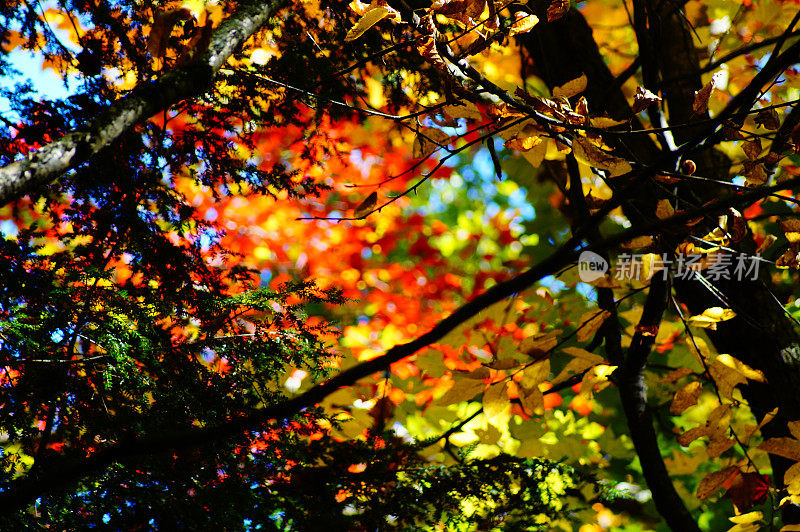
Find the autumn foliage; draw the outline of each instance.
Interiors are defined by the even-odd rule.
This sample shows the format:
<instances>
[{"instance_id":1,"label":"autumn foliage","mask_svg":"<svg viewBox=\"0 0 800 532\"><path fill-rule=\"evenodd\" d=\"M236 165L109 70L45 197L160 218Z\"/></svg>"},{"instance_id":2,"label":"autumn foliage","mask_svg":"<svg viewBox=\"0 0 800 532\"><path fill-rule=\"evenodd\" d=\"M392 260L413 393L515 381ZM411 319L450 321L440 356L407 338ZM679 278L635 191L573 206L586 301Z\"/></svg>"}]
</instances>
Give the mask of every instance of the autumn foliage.
<instances>
[{"instance_id":1,"label":"autumn foliage","mask_svg":"<svg viewBox=\"0 0 800 532\"><path fill-rule=\"evenodd\" d=\"M132 2L68 0L61 2L12 2L0 9L0 404L0 501L6 526L55 529L396 530L800 530L800 345L797 283L800 267L800 110L800 10L792 1L529 0L357 1Z\"/></svg>"}]
</instances>

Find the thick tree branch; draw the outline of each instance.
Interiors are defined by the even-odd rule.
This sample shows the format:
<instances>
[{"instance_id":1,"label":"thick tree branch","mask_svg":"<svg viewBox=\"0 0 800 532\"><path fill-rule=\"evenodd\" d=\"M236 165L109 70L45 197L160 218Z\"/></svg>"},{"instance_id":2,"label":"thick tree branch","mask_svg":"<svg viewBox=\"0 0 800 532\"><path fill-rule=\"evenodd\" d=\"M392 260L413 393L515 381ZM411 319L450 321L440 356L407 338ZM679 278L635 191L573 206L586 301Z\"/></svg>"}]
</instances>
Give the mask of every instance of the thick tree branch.
<instances>
[{"instance_id":1,"label":"thick tree branch","mask_svg":"<svg viewBox=\"0 0 800 532\"><path fill-rule=\"evenodd\" d=\"M659 326L668 301L669 285L666 279L656 275L652 281L638 329L632 340L624 365L620 368L617 383L631 438L640 461L643 474L653 495L653 500L658 510L672 530L691 531L699 531L699 527L685 506L673 485L660 451L652 417L647 408L647 391L643 373L655 336L643 332Z\"/></svg>"},{"instance_id":2,"label":"thick tree branch","mask_svg":"<svg viewBox=\"0 0 800 532\"><path fill-rule=\"evenodd\" d=\"M156 80L141 83L126 96L112 103L103 114L85 126L0 169L0 206L34 191L40 186L51 182L70 169L74 168L117 140L122 134L138 123L180 101L202 93L210 87L217 72L237 49L264 24L284 4L285 0L249 0L240 3L236 11L221 24L214 32L207 52L197 60L167 73Z\"/></svg>"},{"instance_id":3,"label":"thick tree branch","mask_svg":"<svg viewBox=\"0 0 800 532\"><path fill-rule=\"evenodd\" d=\"M599 331L605 341L606 355L609 361L620 368L615 374L614 380L618 387L630 435L640 461L645 479L653 495L654 504L673 530L700 530L673 485L660 452L652 417L647 409L647 395L643 372L655 335L646 336L641 332L660 323L662 314L666 306L670 287L663 279L654 278L651 284L638 332L636 332L626 358L623 353L617 310L612 290L608 288L597 288L598 306L610 314ZM583 220L589 215L581 184L579 169L574 157L570 153L567 157L567 166L570 179L570 202L573 206L576 220ZM592 246L602 247L601 235L597 225L591 225L587 239ZM607 253L600 254L608 261Z\"/></svg>"}]
</instances>

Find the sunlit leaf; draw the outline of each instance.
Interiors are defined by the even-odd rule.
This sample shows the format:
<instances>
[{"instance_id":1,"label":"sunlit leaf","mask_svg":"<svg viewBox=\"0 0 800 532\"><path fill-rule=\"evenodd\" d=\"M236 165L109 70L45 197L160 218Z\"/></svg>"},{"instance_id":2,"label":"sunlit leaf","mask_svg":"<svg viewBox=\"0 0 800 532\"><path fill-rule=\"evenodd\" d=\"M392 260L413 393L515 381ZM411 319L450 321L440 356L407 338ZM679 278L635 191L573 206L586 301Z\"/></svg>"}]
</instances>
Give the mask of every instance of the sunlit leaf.
<instances>
[{"instance_id":1,"label":"sunlit leaf","mask_svg":"<svg viewBox=\"0 0 800 532\"><path fill-rule=\"evenodd\" d=\"M587 88L588 79L584 73L581 76L553 89L553 98L569 98L583 92Z\"/></svg>"}]
</instances>

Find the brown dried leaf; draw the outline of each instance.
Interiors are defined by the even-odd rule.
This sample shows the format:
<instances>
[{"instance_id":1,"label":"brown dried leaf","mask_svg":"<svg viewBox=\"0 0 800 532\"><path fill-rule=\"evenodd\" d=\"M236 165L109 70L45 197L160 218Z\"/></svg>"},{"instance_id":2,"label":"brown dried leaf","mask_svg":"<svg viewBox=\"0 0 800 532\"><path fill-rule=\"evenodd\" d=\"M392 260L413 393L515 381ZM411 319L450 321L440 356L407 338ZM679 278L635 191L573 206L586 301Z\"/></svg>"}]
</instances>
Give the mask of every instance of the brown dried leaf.
<instances>
[{"instance_id":1,"label":"brown dried leaf","mask_svg":"<svg viewBox=\"0 0 800 532\"><path fill-rule=\"evenodd\" d=\"M764 164L756 164L749 169L745 174L746 181L749 186L758 186L762 185L766 182L768 177L763 165Z\"/></svg>"},{"instance_id":2,"label":"brown dried leaf","mask_svg":"<svg viewBox=\"0 0 800 532\"><path fill-rule=\"evenodd\" d=\"M430 63L443 71L447 71L447 67L445 63L442 59L436 47L435 40L432 38L428 38L416 46L421 56Z\"/></svg>"},{"instance_id":3,"label":"brown dried leaf","mask_svg":"<svg viewBox=\"0 0 800 532\"><path fill-rule=\"evenodd\" d=\"M800 253L798 249L799 246L795 244L791 246L783 255L776 260L776 267L784 269L791 268L800 269Z\"/></svg>"},{"instance_id":4,"label":"brown dried leaf","mask_svg":"<svg viewBox=\"0 0 800 532\"><path fill-rule=\"evenodd\" d=\"M694 100L692 109L695 114L705 114L708 109L708 101L715 85L715 79L713 76L712 79L698 91L695 92Z\"/></svg>"},{"instance_id":5,"label":"brown dried leaf","mask_svg":"<svg viewBox=\"0 0 800 532\"><path fill-rule=\"evenodd\" d=\"M612 314L608 311L593 310L583 314L578 321L578 325L577 340L580 342L585 342L591 339L597 332L603 324Z\"/></svg>"},{"instance_id":6,"label":"brown dried leaf","mask_svg":"<svg viewBox=\"0 0 800 532\"><path fill-rule=\"evenodd\" d=\"M551 0L551 1L547 9L547 21L552 22L561 18L569 11L570 5L569 0Z\"/></svg>"},{"instance_id":7,"label":"brown dried leaf","mask_svg":"<svg viewBox=\"0 0 800 532\"><path fill-rule=\"evenodd\" d=\"M760 139L756 138L756 139L744 143L742 147L747 157L752 160L756 159L762 150L762 145Z\"/></svg>"},{"instance_id":8,"label":"brown dried leaf","mask_svg":"<svg viewBox=\"0 0 800 532\"><path fill-rule=\"evenodd\" d=\"M632 110L633 114L637 114L647 108L651 104L661 102L662 99L643 87L638 87L634 99Z\"/></svg>"},{"instance_id":9,"label":"brown dried leaf","mask_svg":"<svg viewBox=\"0 0 800 532\"><path fill-rule=\"evenodd\" d=\"M670 409L670 412L674 415L680 414L688 408L697 404L698 399L702 391L702 384L696 381L692 381L684 386L675 393Z\"/></svg>"},{"instance_id":10,"label":"brown dried leaf","mask_svg":"<svg viewBox=\"0 0 800 532\"><path fill-rule=\"evenodd\" d=\"M758 447L760 450L797 461L800 461L800 441L794 438L784 437L779 437L775 438L771 438L761 443Z\"/></svg>"},{"instance_id":11,"label":"brown dried leaf","mask_svg":"<svg viewBox=\"0 0 800 532\"><path fill-rule=\"evenodd\" d=\"M554 331L552 332L535 334L522 340L519 346L520 351L532 357L538 357L552 350L558 344L558 336L561 331Z\"/></svg>"},{"instance_id":12,"label":"brown dried leaf","mask_svg":"<svg viewBox=\"0 0 800 532\"><path fill-rule=\"evenodd\" d=\"M723 135L726 140L741 140L745 138L741 131L741 125L738 125L732 121L729 120L724 122L723 127Z\"/></svg>"},{"instance_id":13,"label":"brown dried leaf","mask_svg":"<svg viewBox=\"0 0 800 532\"><path fill-rule=\"evenodd\" d=\"M699 499L703 500L714 494L736 475L740 474L740 468L737 466L729 466L721 470L710 473L700 482L696 494Z\"/></svg>"},{"instance_id":14,"label":"brown dried leaf","mask_svg":"<svg viewBox=\"0 0 800 532\"><path fill-rule=\"evenodd\" d=\"M633 169L628 161L612 155L602 150L586 138L577 137L573 139L572 149L576 159L590 166L608 171L611 177L616 177L630 172Z\"/></svg>"},{"instance_id":15,"label":"brown dried leaf","mask_svg":"<svg viewBox=\"0 0 800 532\"><path fill-rule=\"evenodd\" d=\"M769 130L777 130L780 126L780 121L777 113L775 109L765 109L759 112L754 119L755 123L760 126L762 126Z\"/></svg>"},{"instance_id":16,"label":"brown dried leaf","mask_svg":"<svg viewBox=\"0 0 800 532\"><path fill-rule=\"evenodd\" d=\"M676 213L671 203L667 199L663 199L658 202L656 211L656 215L659 219L663 220L671 217Z\"/></svg>"},{"instance_id":17,"label":"brown dried leaf","mask_svg":"<svg viewBox=\"0 0 800 532\"><path fill-rule=\"evenodd\" d=\"M354 218L363 218L372 211L375 207L377 203L377 192L372 192L367 198L354 209Z\"/></svg>"},{"instance_id":18,"label":"brown dried leaf","mask_svg":"<svg viewBox=\"0 0 800 532\"><path fill-rule=\"evenodd\" d=\"M762 242L758 247L756 251L757 254L761 254L773 244L778 238L773 235L767 235Z\"/></svg>"},{"instance_id":19,"label":"brown dried leaf","mask_svg":"<svg viewBox=\"0 0 800 532\"><path fill-rule=\"evenodd\" d=\"M737 442L730 438L722 436L724 437L715 438L710 441L706 449L706 451L709 457L714 458L718 457L726 451L730 449Z\"/></svg>"},{"instance_id":20,"label":"brown dried leaf","mask_svg":"<svg viewBox=\"0 0 800 532\"><path fill-rule=\"evenodd\" d=\"M736 210L730 207L728 217L728 231L733 242L738 242L744 239L748 232L747 220Z\"/></svg>"}]
</instances>

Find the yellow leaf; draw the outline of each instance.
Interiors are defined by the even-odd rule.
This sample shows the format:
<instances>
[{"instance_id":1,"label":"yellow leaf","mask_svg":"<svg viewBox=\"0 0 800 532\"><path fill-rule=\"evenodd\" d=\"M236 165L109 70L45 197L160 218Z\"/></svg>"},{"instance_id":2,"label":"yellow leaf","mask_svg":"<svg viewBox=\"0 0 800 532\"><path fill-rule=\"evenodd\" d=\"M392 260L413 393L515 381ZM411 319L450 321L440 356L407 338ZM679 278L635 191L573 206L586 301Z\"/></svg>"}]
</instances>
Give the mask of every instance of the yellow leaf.
<instances>
[{"instance_id":1,"label":"yellow leaf","mask_svg":"<svg viewBox=\"0 0 800 532\"><path fill-rule=\"evenodd\" d=\"M732 392L734 387L740 384L746 384L747 380L753 380L764 383L766 379L761 371L755 370L727 354L717 356L713 363L709 367L709 373L717 385L720 393L724 397L732 400Z\"/></svg>"},{"instance_id":2,"label":"yellow leaf","mask_svg":"<svg viewBox=\"0 0 800 532\"><path fill-rule=\"evenodd\" d=\"M544 141L539 135L533 135L531 136L519 136L516 138L511 139L505 142L504 145L507 149L511 149L523 152L531 150Z\"/></svg>"},{"instance_id":3,"label":"yellow leaf","mask_svg":"<svg viewBox=\"0 0 800 532\"><path fill-rule=\"evenodd\" d=\"M737 474L739 474L739 468L736 466L729 466L721 470L710 473L701 481L697 489L697 497L702 500L706 499L718 490L732 477Z\"/></svg>"},{"instance_id":4,"label":"yellow leaf","mask_svg":"<svg viewBox=\"0 0 800 532\"><path fill-rule=\"evenodd\" d=\"M788 492L792 494L798 494L800 491L800 462L797 462L788 468L784 475L784 484L786 487Z\"/></svg>"},{"instance_id":5,"label":"yellow leaf","mask_svg":"<svg viewBox=\"0 0 800 532\"><path fill-rule=\"evenodd\" d=\"M677 440L680 445L685 447L698 438L705 436L709 436L713 439L718 435L724 434L728 430L730 423L730 404L721 404L710 413L707 421L704 425L690 429L677 437Z\"/></svg>"},{"instance_id":6,"label":"yellow leaf","mask_svg":"<svg viewBox=\"0 0 800 532\"><path fill-rule=\"evenodd\" d=\"M707 309L700 315L690 317L688 321L697 327L708 328L712 330L716 330L716 323L729 320L736 316L736 313L730 309L724 309L721 307L712 307Z\"/></svg>"},{"instance_id":7,"label":"yellow leaf","mask_svg":"<svg viewBox=\"0 0 800 532\"><path fill-rule=\"evenodd\" d=\"M470 102L467 102L463 105L449 105L443 108L442 112L454 118L463 118L473 120L480 120L482 116L476 105Z\"/></svg>"},{"instance_id":8,"label":"yellow leaf","mask_svg":"<svg viewBox=\"0 0 800 532\"><path fill-rule=\"evenodd\" d=\"M519 389L519 399L524 409L531 414L542 415L544 412L544 399L541 391L537 385L532 388L525 388L523 387Z\"/></svg>"},{"instance_id":9,"label":"yellow leaf","mask_svg":"<svg viewBox=\"0 0 800 532\"><path fill-rule=\"evenodd\" d=\"M582 348L569 347L562 350L573 357L562 370L557 377L550 382L555 385L565 381L575 374L578 374L605 361L602 356L596 355Z\"/></svg>"},{"instance_id":10,"label":"yellow leaf","mask_svg":"<svg viewBox=\"0 0 800 532\"><path fill-rule=\"evenodd\" d=\"M538 168L542 163L545 157L547 149L547 142L543 141L535 145L531 150L522 152L523 155L534 168Z\"/></svg>"},{"instance_id":11,"label":"yellow leaf","mask_svg":"<svg viewBox=\"0 0 800 532\"><path fill-rule=\"evenodd\" d=\"M545 381L549 375L550 371L550 363L549 359L546 359L527 366L523 371L521 383L522 388L531 389L537 387L540 383Z\"/></svg>"},{"instance_id":12,"label":"yellow leaf","mask_svg":"<svg viewBox=\"0 0 800 532\"><path fill-rule=\"evenodd\" d=\"M675 393L670 409L670 412L675 415L680 414L688 408L697 404L697 401L702 391L702 384L696 381L692 381L684 386Z\"/></svg>"},{"instance_id":13,"label":"yellow leaf","mask_svg":"<svg viewBox=\"0 0 800 532\"><path fill-rule=\"evenodd\" d=\"M614 120L614 119L606 117L596 117L590 119L590 123L592 127L604 129L627 123L627 121Z\"/></svg>"},{"instance_id":14,"label":"yellow leaf","mask_svg":"<svg viewBox=\"0 0 800 532\"><path fill-rule=\"evenodd\" d=\"M588 77L583 73L581 76L553 89L552 94L554 98L569 98L583 92L586 88L588 83Z\"/></svg>"},{"instance_id":15,"label":"yellow leaf","mask_svg":"<svg viewBox=\"0 0 800 532\"><path fill-rule=\"evenodd\" d=\"M611 313L607 311L594 310L583 314L578 320L578 324L577 340L580 342L585 342L591 339L597 332L603 324L611 315Z\"/></svg>"},{"instance_id":16,"label":"yellow leaf","mask_svg":"<svg viewBox=\"0 0 800 532\"><path fill-rule=\"evenodd\" d=\"M729 518L730 521L737 524L741 524L752 523L759 520L763 519L763 513L760 511L754 511L746 514L730 517Z\"/></svg>"},{"instance_id":17,"label":"yellow leaf","mask_svg":"<svg viewBox=\"0 0 800 532\"><path fill-rule=\"evenodd\" d=\"M800 243L800 220L796 219L788 219L779 221L779 225L784 232L786 237L790 244Z\"/></svg>"},{"instance_id":18,"label":"yellow leaf","mask_svg":"<svg viewBox=\"0 0 800 532\"><path fill-rule=\"evenodd\" d=\"M761 382L766 382L766 379L762 371L754 369L728 354L721 354L716 357L718 361L728 367L750 380Z\"/></svg>"},{"instance_id":19,"label":"yellow leaf","mask_svg":"<svg viewBox=\"0 0 800 532\"><path fill-rule=\"evenodd\" d=\"M510 401L506 391L507 385L507 381L503 381L498 383L493 384L484 392L482 401L484 412L488 419L492 420L499 417L503 417L510 406Z\"/></svg>"},{"instance_id":20,"label":"yellow leaf","mask_svg":"<svg viewBox=\"0 0 800 532\"><path fill-rule=\"evenodd\" d=\"M626 174L632 170L630 163L623 159L613 156L602 150L586 138L578 137L573 139L572 148L574 154L577 160L593 167L609 171L610 177L615 177Z\"/></svg>"},{"instance_id":21,"label":"yellow leaf","mask_svg":"<svg viewBox=\"0 0 800 532\"><path fill-rule=\"evenodd\" d=\"M375 6L368 10L348 32L345 38L346 43L357 39L373 26L388 16L391 12L389 8L381 6Z\"/></svg>"},{"instance_id":22,"label":"yellow leaf","mask_svg":"<svg viewBox=\"0 0 800 532\"><path fill-rule=\"evenodd\" d=\"M800 461L800 443L797 439L784 437L778 437L769 439L761 443L757 448L768 453L773 454L794 460Z\"/></svg>"},{"instance_id":23,"label":"yellow leaf","mask_svg":"<svg viewBox=\"0 0 800 532\"><path fill-rule=\"evenodd\" d=\"M686 341L690 351L699 359L701 360L709 358L711 355L711 351L704 339L696 336L692 338L687 338Z\"/></svg>"},{"instance_id":24,"label":"yellow leaf","mask_svg":"<svg viewBox=\"0 0 800 532\"><path fill-rule=\"evenodd\" d=\"M435 402L440 405L446 405L466 401L471 399L476 395L480 393L485 389L485 385L481 380L469 379L461 379L455 381L455 385L451 388L440 398Z\"/></svg>"},{"instance_id":25,"label":"yellow leaf","mask_svg":"<svg viewBox=\"0 0 800 532\"><path fill-rule=\"evenodd\" d=\"M522 12L515 13L516 20L512 25L509 32L510 36L529 32L539 21L538 17L532 14L526 15Z\"/></svg>"},{"instance_id":26,"label":"yellow leaf","mask_svg":"<svg viewBox=\"0 0 800 532\"><path fill-rule=\"evenodd\" d=\"M599 391L609 385L608 377L616 370L617 366L602 364L598 364L587 371L584 375L581 384L579 395L586 399L591 399L595 390Z\"/></svg>"},{"instance_id":27,"label":"yellow leaf","mask_svg":"<svg viewBox=\"0 0 800 532\"><path fill-rule=\"evenodd\" d=\"M777 407L766 414L762 419L757 426L752 426L748 428L745 438L745 445L748 445L750 438L758 431L764 426L774 419L777 414L779 409Z\"/></svg>"},{"instance_id":28,"label":"yellow leaf","mask_svg":"<svg viewBox=\"0 0 800 532\"><path fill-rule=\"evenodd\" d=\"M746 384L747 380L740 374L732 370L718 361L714 361L709 367L709 374L716 384L721 396L728 399L732 399L733 389L740 384Z\"/></svg>"}]
</instances>

